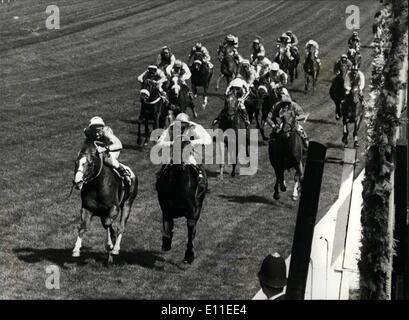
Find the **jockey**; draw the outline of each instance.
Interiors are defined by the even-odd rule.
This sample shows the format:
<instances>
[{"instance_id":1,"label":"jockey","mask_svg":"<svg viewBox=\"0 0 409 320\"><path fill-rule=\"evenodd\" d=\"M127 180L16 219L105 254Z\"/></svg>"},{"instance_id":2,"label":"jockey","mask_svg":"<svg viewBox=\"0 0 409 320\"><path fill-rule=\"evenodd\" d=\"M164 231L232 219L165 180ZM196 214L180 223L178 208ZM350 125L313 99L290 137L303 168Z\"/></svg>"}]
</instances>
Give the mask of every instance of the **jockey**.
<instances>
[{"instance_id":1,"label":"jockey","mask_svg":"<svg viewBox=\"0 0 409 320\"><path fill-rule=\"evenodd\" d=\"M234 57L238 64L242 61L242 57L239 55L238 50L238 39L237 37L232 35L233 34L228 34L230 35L226 36L222 44L219 46L218 53L223 55L223 58L226 54Z\"/></svg>"},{"instance_id":2,"label":"jockey","mask_svg":"<svg viewBox=\"0 0 409 320\"><path fill-rule=\"evenodd\" d=\"M277 129L271 133L273 134L277 134L281 128L278 120L280 119L283 112L293 112L295 124L294 128L301 138L303 142L305 148L308 148L309 143L309 139L302 126L300 125L299 120L304 119L306 117L302 108L296 102L292 101L291 97L287 94L288 95L283 95L282 99L273 106L272 110L269 114L266 121L272 128Z\"/></svg>"},{"instance_id":3,"label":"jockey","mask_svg":"<svg viewBox=\"0 0 409 320\"><path fill-rule=\"evenodd\" d=\"M305 55L308 56L308 55L311 51L311 48L313 48L315 49L315 53L314 55L318 64L321 65L321 63L319 57L318 58L319 52L319 46L317 42L313 40L310 40L306 43L305 48Z\"/></svg>"},{"instance_id":4,"label":"jockey","mask_svg":"<svg viewBox=\"0 0 409 320\"><path fill-rule=\"evenodd\" d=\"M263 76L269 72L271 70L272 66L273 63L267 58L266 58L264 53L260 52L259 52L255 61L254 59L253 65L256 72L256 77L259 78Z\"/></svg>"},{"instance_id":5,"label":"jockey","mask_svg":"<svg viewBox=\"0 0 409 320\"><path fill-rule=\"evenodd\" d=\"M142 73L142 74L138 76L138 82L142 84L145 80L149 79L155 81L157 85L160 92L163 93L162 85L167 79L165 73L155 65L149 65L147 70Z\"/></svg>"},{"instance_id":6,"label":"jockey","mask_svg":"<svg viewBox=\"0 0 409 320\"><path fill-rule=\"evenodd\" d=\"M225 95L231 94L230 93L232 89L236 89L237 91L237 97L239 101L239 105L238 110L239 114L245 122L247 128L250 124L247 113L244 103L249 94L249 88L248 84L245 80L240 77L237 77L231 81L226 89ZM212 125L213 126L214 126L220 121L221 113L225 110L222 110L217 117L213 120Z\"/></svg>"},{"instance_id":7,"label":"jockey","mask_svg":"<svg viewBox=\"0 0 409 320\"><path fill-rule=\"evenodd\" d=\"M253 85L254 80L256 79L257 75L256 71L252 67L249 60L245 59L244 59L241 64L240 72L238 76L239 77L244 80L245 80L249 88Z\"/></svg>"},{"instance_id":8,"label":"jockey","mask_svg":"<svg viewBox=\"0 0 409 320\"><path fill-rule=\"evenodd\" d=\"M256 59L258 55L258 53L263 53L265 56L265 49L262 43L261 42L259 37L256 37L254 40L251 48L252 52L250 56L250 60L252 64Z\"/></svg>"},{"instance_id":9,"label":"jockey","mask_svg":"<svg viewBox=\"0 0 409 320\"><path fill-rule=\"evenodd\" d=\"M168 46L164 46L159 54L158 53L156 64L158 67L164 71L168 65L173 65L176 59L174 54L173 54Z\"/></svg>"},{"instance_id":10,"label":"jockey","mask_svg":"<svg viewBox=\"0 0 409 320\"><path fill-rule=\"evenodd\" d=\"M348 42L348 47L351 49L355 49L358 53L360 50L360 39L357 31L354 31L352 35L349 39Z\"/></svg>"},{"instance_id":11,"label":"jockey","mask_svg":"<svg viewBox=\"0 0 409 320\"><path fill-rule=\"evenodd\" d=\"M205 46L204 46L199 42L194 45L189 55L188 62L189 65L191 65L193 61L191 60L194 60L197 53L201 53L203 58L202 57L202 61L208 65L209 69L211 69L213 68L213 64L210 62L211 58L209 52Z\"/></svg>"},{"instance_id":12,"label":"jockey","mask_svg":"<svg viewBox=\"0 0 409 320\"><path fill-rule=\"evenodd\" d=\"M297 56L298 50L297 46L299 42L297 36L290 30L285 33L290 39L290 50L293 57ZM284 37L284 34L283 35Z\"/></svg>"},{"instance_id":13,"label":"jockey","mask_svg":"<svg viewBox=\"0 0 409 320\"><path fill-rule=\"evenodd\" d=\"M273 90L276 90L277 93L282 96L283 94L284 87L286 86L288 77L286 73L282 70L280 68L278 64L279 63L274 62L269 73L269 79L270 85Z\"/></svg>"},{"instance_id":14,"label":"jockey","mask_svg":"<svg viewBox=\"0 0 409 320\"><path fill-rule=\"evenodd\" d=\"M185 86L188 92L189 96L193 99L193 94L190 90L188 86L186 81L190 79L191 77L191 72L189 68L186 63L185 63L180 60L176 60L173 65L167 67L166 70L167 75L169 79L171 79L176 76L181 82L182 86Z\"/></svg>"},{"instance_id":15,"label":"jockey","mask_svg":"<svg viewBox=\"0 0 409 320\"><path fill-rule=\"evenodd\" d=\"M162 86L167 80L167 78L164 72L155 65L149 65L147 70L145 71L140 75L137 77L139 83L143 85L144 81L148 79L154 81L156 84L160 94L161 95L163 100L168 101L166 92L163 90Z\"/></svg>"},{"instance_id":16,"label":"jockey","mask_svg":"<svg viewBox=\"0 0 409 320\"><path fill-rule=\"evenodd\" d=\"M348 60L348 58L346 54L342 54L340 58L341 59L338 59L334 66L334 73L337 74L341 73L344 78L346 74L352 67L352 64L350 60Z\"/></svg>"},{"instance_id":17,"label":"jockey","mask_svg":"<svg viewBox=\"0 0 409 320\"><path fill-rule=\"evenodd\" d=\"M208 132L199 124L196 123L189 120L189 116L184 113L179 113L175 120L162 134L158 140L158 146L165 148L169 148L174 145L174 138L173 136L175 127L178 126L181 134L190 138L190 142L191 146L200 146L212 144L212 139ZM206 173L203 167L202 163L204 160L202 156L202 152L198 152L197 148L193 148L187 159L183 159L185 163L194 166L198 174L199 181L198 185L203 189L198 192L202 192L207 189L206 178ZM166 167L164 163L159 173L159 177Z\"/></svg>"},{"instance_id":18,"label":"jockey","mask_svg":"<svg viewBox=\"0 0 409 320\"><path fill-rule=\"evenodd\" d=\"M122 144L120 140L116 137L110 127L106 126L102 118L98 116L94 116L90 121L88 127L84 129L84 133L88 140L101 142L105 145L96 147L99 154L103 154L103 163L112 168L116 169L126 182L130 185L131 183L130 173L125 166L118 161L118 158L122 149Z\"/></svg>"},{"instance_id":19,"label":"jockey","mask_svg":"<svg viewBox=\"0 0 409 320\"><path fill-rule=\"evenodd\" d=\"M361 100L363 100L363 90L365 86L365 79L364 75L355 64L351 69L352 70L348 71L345 77L344 82L345 94L347 95L349 94L351 89L355 87L358 87L360 91L359 90L360 97L361 95Z\"/></svg>"},{"instance_id":20,"label":"jockey","mask_svg":"<svg viewBox=\"0 0 409 320\"><path fill-rule=\"evenodd\" d=\"M349 48L347 53L347 57L351 63L354 62L353 64L358 64L359 67L360 52L356 50L351 48Z\"/></svg>"},{"instance_id":21,"label":"jockey","mask_svg":"<svg viewBox=\"0 0 409 320\"><path fill-rule=\"evenodd\" d=\"M281 53L284 53L288 58L288 59L292 60L294 59L291 53L291 48L292 44L291 41L291 37L284 33L282 36L277 39L277 47Z\"/></svg>"}]
</instances>

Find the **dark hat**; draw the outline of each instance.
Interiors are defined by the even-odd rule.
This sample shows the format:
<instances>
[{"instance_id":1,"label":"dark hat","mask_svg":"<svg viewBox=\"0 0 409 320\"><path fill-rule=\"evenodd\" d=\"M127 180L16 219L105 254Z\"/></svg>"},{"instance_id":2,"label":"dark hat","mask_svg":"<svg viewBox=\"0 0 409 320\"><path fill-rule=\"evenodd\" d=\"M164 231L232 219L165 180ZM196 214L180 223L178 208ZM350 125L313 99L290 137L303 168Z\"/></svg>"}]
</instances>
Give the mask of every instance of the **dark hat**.
<instances>
[{"instance_id":1,"label":"dark hat","mask_svg":"<svg viewBox=\"0 0 409 320\"><path fill-rule=\"evenodd\" d=\"M281 288L285 286L287 281L286 274L286 265L284 259L277 252L272 255L270 254L263 260L260 271L258 272L258 276L261 282L266 285L270 287L277 288Z\"/></svg>"}]
</instances>

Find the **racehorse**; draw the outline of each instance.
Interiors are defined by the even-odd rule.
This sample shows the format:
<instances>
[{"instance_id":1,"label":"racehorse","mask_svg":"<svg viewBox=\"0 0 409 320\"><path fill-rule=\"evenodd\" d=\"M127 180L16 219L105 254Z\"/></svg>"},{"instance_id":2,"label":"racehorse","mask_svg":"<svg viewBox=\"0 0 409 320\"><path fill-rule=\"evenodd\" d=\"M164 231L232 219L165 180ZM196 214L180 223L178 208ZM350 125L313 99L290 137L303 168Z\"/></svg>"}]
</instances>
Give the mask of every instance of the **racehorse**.
<instances>
[{"instance_id":1,"label":"racehorse","mask_svg":"<svg viewBox=\"0 0 409 320\"><path fill-rule=\"evenodd\" d=\"M224 134L227 130L235 135L229 137L227 132L227 140L223 134L223 139L219 139L220 153L224 160L224 149L227 144L228 150L228 156L231 161L232 165L231 177L235 177L236 166L239 152L241 146L239 137L242 136L238 131L245 130L245 146L246 155L249 156L250 134L249 129L246 128L245 121L239 113L239 101L237 97L237 92L236 88L231 88L230 93L226 96L223 110L220 115L219 128ZM224 166L224 161L222 161L220 165L220 179L223 180ZM231 141L232 145L228 145Z\"/></svg>"},{"instance_id":2,"label":"racehorse","mask_svg":"<svg viewBox=\"0 0 409 320\"><path fill-rule=\"evenodd\" d=\"M289 75L290 81L292 84L294 80L298 78L298 65L300 61L300 56L297 50L291 50L292 55L293 59L289 59L287 55L281 50L275 54L274 62L278 63L280 67L280 69L287 73Z\"/></svg>"},{"instance_id":3,"label":"racehorse","mask_svg":"<svg viewBox=\"0 0 409 320\"><path fill-rule=\"evenodd\" d=\"M272 88L270 84L268 74L259 78L259 79L253 83L257 87L258 95L262 100L261 115L261 125L259 129L261 134L264 141L268 141L268 137L265 134L264 128L265 128L267 118L272 109L273 105L281 99L280 95L277 90Z\"/></svg>"},{"instance_id":4,"label":"racehorse","mask_svg":"<svg viewBox=\"0 0 409 320\"><path fill-rule=\"evenodd\" d=\"M168 114L168 104L163 99L160 94L159 90L156 83L153 80L147 79L142 83L142 88L140 92L141 112L141 118L138 122L138 133L137 144L140 145L142 141L141 136L141 126L143 122L145 129L145 136L144 145L148 144L150 132L149 129L149 122L151 121L153 124L153 130L165 127Z\"/></svg>"},{"instance_id":5,"label":"racehorse","mask_svg":"<svg viewBox=\"0 0 409 320\"><path fill-rule=\"evenodd\" d=\"M173 235L174 219L184 217L187 219L188 238L187 247L185 252L184 261L188 263L193 263L195 256L193 243L196 233L196 226L200 216L205 195L207 188L207 177L204 190L200 190L198 183L198 174L194 166L182 162L181 164L167 164L156 182L156 187L159 203L162 211L163 225L162 250L168 252L171 248ZM181 147L184 148L189 142L182 141Z\"/></svg>"},{"instance_id":6,"label":"racehorse","mask_svg":"<svg viewBox=\"0 0 409 320\"><path fill-rule=\"evenodd\" d=\"M337 120L342 117L341 110L341 104L345 97L344 80L343 75L344 74L340 73L334 78L330 87L329 93L332 100L334 101L336 109L335 112Z\"/></svg>"},{"instance_id":7,"label":"racehorse","mask_svg":"<svg viewBox=\"0 0 409 320\"><path fill-rule=\"evenodd\" d=\"M360 53L354 49L349 49L347 53L348 60L354 65L358 66L358 68L360 68L362 57Z\"/></svg>"},{"instance_id":8,"label":"racehorse","mask_svg":"<svg viewBox=\"0 0 409 320\"><path fill-rule=\"evenodd\" d=\"M320 66L316 59L314 50L310 50L305 60L303 68L305 76L305 92L307 92L308 91L309 83L312 82L313 90L314 93L320 69Z\"/></svg>"},{"instance_id":9,"label":"racehorse","mask_svg":"<svg viewBox=\"0 0 409 320\"><path fill-rule=\"evenodd\" d=\"M98 142L87 140L77 158L75 164L75 171L74 184L81 192L81 223L79 228L78 235L72 254L73 257L79 257L84 233L89 229L92 216L98 216L107 232L107 238L106 249L108 253L108 264L113 263L113 256L119 256L121 239L125 229L125 225L129 217L132 205L138 193L138 178L131 172L130 184L123 182L118 173L103 163L103 157L108 155L98 153L96 147Z\"/></svg>"},{"instance_id":10,"label":"racehorse","mask_svg":"<svg viewBox=\"0 0 409 320\"><path fill-rule=\"evenodd\" d=\"M247 113L249 118L249 122L252 123L254 118L256 122L256 126L259 131L261 127L260 125L260 121L259 117L263 100L259 95L256 87L252 86L250 90L249 96L247 98L244 103L246 108Z\"/></svg>"},{"instance_id":11,"label":"racehorse","mask_svg":"<svg viewBox=\"0 0 409 320\"><path fill-rule=\"evenodd\" d=\"M223 55L222 52L219 56L219 61L221 61L221 73L218 78L216 84L216 92L219 88L220 81L223 77L227 80L226 81L228 85L239 73L240 69L240 67L238 63L232 55L227 55L229 54Z\"/></svg>"},{"instance_id":12,"label":"racehorse","mask_svg":"<svg viewBox=\"0 0 409 320\"><path fill-rule=\"evenodd\" d=\"M286 185L284 177L284 171L294 168L295 169L294 182L295 182L292 197L294 201L298 199L299 190L303 179L304 171L303 160L304 152L304 148L302 140L300 136L296 131L295 126L296 126L295 115L289 111L284 112L280 112L280 117L282 121L280 130L274 134L272 134L269 143L269 156L270 162L274 169L276 177L276 180L274 188L274 199L278 200L280 198L279 191L279 187L282 192L286 192Z\"/></svg>"},{"instance_id":13,"label":"racehorse","mask_svg":"<svg viewBox=\"0 0 409 320\"><path fill-rule=\"evenodd\" d=\"M181 83L180 79L176 76L169 80L168 88L167 92L169 99L169 106L171 114L172 122L180 112L186 113L186 108L190 107L193 113L194 118L197 118L197 113L195 110L195 106L192 98L189 94L189 90L187 86Z\"/></svg>"},{"instance_id":14,"label":"racehorse","mask_svg":"<svg viewBox=\"0 0 409 320\"><path fill-rule=\"evenodd\" d=\"M348 128L348 123L354 123L354 129L353 133L354 141L354 146L355 148L359 147L358 139L357 134L358 136L358 132L363 116L363 104L360 96L358 87L353 87L349 94L345 98L341 106L341 110L343 125L343 135L342 142L344 143L344 147L348 147L348 137L349 133Z\"/></svg>"},{"instance_id":15,"label":"racehorse","mask_svg":"<svg viewBox=\"0 0 409 320\"><path fill-rule=\"evenodd\" d=\"M214 68L210 69L208 63L204 63L203 58L203 54L200 52L195 54L194 60L192 66L190 67L192 75L191 78L192 91L196 99L197 93L197 87L203 87L203 98L204 100L202 106L204 109L207 105L208 101L207 93L213 73L213 69Z\"/></svg>"}]
</instances>

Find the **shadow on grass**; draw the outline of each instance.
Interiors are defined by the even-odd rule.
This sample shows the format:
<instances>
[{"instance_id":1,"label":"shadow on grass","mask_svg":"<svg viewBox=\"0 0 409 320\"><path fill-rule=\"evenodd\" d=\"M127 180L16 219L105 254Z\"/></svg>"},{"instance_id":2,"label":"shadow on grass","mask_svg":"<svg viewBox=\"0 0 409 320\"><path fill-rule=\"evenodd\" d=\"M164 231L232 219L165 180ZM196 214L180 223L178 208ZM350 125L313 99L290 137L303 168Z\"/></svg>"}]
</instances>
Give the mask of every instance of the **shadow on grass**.
<instances>
[{"instance_id":1,"label":"shadow on grass","mask_svg":"<svg viewBox=\"0 0 409 320\"><path fill-rule=\"evenodd\" d=\"M343 150L344 148L343 144L341 143L336 143L328 142L324 144L326 145L328 149L336 149Z\"/></svg>"},{"instance_id":2,"label":"shadow on grass","mask_svg":"<svg viewBox=\"0 0 409 320\"><path fill-rule=\"evenodd\" d=\"M16 255L18 259L26 263L36 263L44 261L48 261L63 268L67 268L67 264L74 263L80 266L85 266L93 262L92 260L103 265L106 264L107 258L107 254L104 252L100 252L90 251L90 248L82 247L81 256L77 258L71 257L72 249L60 248L51 248L41 249L29 248L25 248L14 248L13 251ZM171 261L165 259L161 256L161 252L148 250L137 249L132 251L121 251L114 261L115 265L138 265L145 268L159 270L163 270L163 267L158 267L155 263L170 264L177 267L178 269L183 270L179 265Z\"/></svg>"},{"instance_id":3,"label":"shadow on grass","mask_svg":"<svg viewBox=\"0 0 409 320\"><path fill-rule=\"evenodd\" d=\"M326 119L314 119L308 118L307 122L314 123L323 124L336 125L337 123L338 122L328 120Z\"/></svg>"},{"instance_id":4,"label":"shadow on grass","mask_svg":"<svg viewBox=\"0 0 409 320\"><path fill-rule=\"evenodd\" d=\"M132 124L138 124L139 122L138 120L124 119L120 119L120 121L125 123Z\"/></svg>"},{"instance_id":5,"label":"shadow on grass","mask_svg":"<svg viewBox=\"0 0 409 320\"><path fill-rule=\"evenodd\" d=\"M147 149L147 147L145 147L135 144L137 145L123 144L123 148L125 149L139 151L143 151Z\"/></svg>"},{"instance_id":6,"label":"shadow on grass","mask_svg":"<svg viewBox=\"0 0 409 320\"><path fill-rule=\"evenodd\" d=\"M275 202L271 199L255 195L245 196L233 196L219 195L220 198L228 200L230 202L234 202L242 204L245 203L261 203L271 205L276 205L276 202Z\"/></svg>"}]
</instances>

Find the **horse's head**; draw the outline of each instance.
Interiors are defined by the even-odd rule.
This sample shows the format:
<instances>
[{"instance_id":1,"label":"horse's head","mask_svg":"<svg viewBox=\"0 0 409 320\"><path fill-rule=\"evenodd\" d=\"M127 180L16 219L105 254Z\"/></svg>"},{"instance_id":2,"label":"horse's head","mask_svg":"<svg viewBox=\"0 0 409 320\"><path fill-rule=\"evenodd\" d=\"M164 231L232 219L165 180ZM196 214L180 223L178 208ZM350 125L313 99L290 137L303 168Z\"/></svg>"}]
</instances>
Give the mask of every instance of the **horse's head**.
<instances>
[{"instance_id":1,"label":"horse's head","mask_svg":"<svg viewBox=\"0 0 409 320\"><path fill-rule=\"evenodd\" d=\"M284 134L286 138L289 138L291 133L295 130L295 115L293 111L289 110L289 105L286 106L281 108L279 112L279 116L282 122L281 130L283 134Z\"/></svg>"},{"instance_id":2,"label":"horse's head","mask_svg":"<svg viewBox=\"0 0 409 320\"><path fill-rule=\"evenodd\" d=\"M175 76L171 78L170 83L170 93L173 97L177 99L179 96L181 89L180 81L178 77L176 76Z\"/></svg>"},{"instance_id":3,"label":"horse's head","mask_svg":"<svg viewBox=\"0 0 409 320\"><path fill-rule=\"evenodd\" d=\"M200 59L196 59L193 61L192 68L192 72L194 72L199 73L201 70L203 65L203 61Z\"/></svg>"},{"instance_id":4,"label":"horse's head","mask_svg":"<svg viewBox=\"0 0 409 320\"><path fill-rule=\"evenodd\" d=\"M227 115L230 118L234 117L234 116L236 113L238 106L239 101L237 97L238 93L238 89L233 87L230 89L230 93L227 96L225 100L225 107Z\"/></svg>"},{"instance_id":5,"label":"horse's head","mask_svg":"<svg viewBox=\"0 0 409 320\"><path fill-rule=\"evenodd\" d=\"M352 88L349 95L351 100L355 105L359 103L360 103L360 96L359 91L360 91L358 87L353 87L355 88Z\"/></svg>"},{"instance_id":6,"label":"horse's head","mask_svg":"<svg viewBox=\"0 0 409 320\"><path fill-rule=\"evenodd\" d=\"M151 79L147 79L143 82L140 93L140 98L141 102L146 102L152 99L156 94L158 90L157 87L156 83L152 80Z\"/></svg>"},{"instance_id":7,"label":"horse's head","mask_svg":"<svg viewBox=\"0 0 409 320\"><path fill-rule=\"evenodd\" d=\"M74 183L77 189L81 190L82 186L89 181L93 179L97 176L98 162L101 159L97 151L96 146L98 142L89 139L80 151L75 162L74 177ZM103 166L100 162L98 166Z\"/></svg>"}]
</instances>

